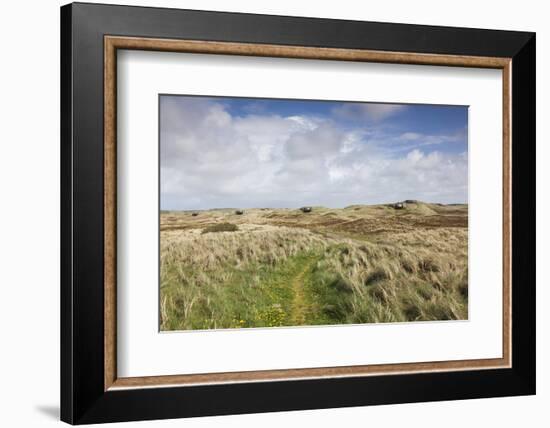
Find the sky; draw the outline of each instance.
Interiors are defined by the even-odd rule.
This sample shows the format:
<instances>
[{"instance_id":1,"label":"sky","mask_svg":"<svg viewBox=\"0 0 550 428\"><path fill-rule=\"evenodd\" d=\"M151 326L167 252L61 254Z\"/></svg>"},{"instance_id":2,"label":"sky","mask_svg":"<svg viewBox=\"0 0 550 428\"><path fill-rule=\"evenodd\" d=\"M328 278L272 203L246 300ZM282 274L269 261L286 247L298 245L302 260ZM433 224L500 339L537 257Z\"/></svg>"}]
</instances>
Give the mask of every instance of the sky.
<instances>
[{"instance_id":1,"label":"sky","mask_svg":"<svg viewBox=\"0 0 550 428\"><path fill-rule=\"evenodd\" d=\"M197 210L217 208L296 208L302 206L322 206L338 208L350 205L388 203L410 199L441 203L466 203L468 198L468 109L464 106L444 106L246 98L160 95L160 172L161 210Z\"/></svg>"}]
</instances>

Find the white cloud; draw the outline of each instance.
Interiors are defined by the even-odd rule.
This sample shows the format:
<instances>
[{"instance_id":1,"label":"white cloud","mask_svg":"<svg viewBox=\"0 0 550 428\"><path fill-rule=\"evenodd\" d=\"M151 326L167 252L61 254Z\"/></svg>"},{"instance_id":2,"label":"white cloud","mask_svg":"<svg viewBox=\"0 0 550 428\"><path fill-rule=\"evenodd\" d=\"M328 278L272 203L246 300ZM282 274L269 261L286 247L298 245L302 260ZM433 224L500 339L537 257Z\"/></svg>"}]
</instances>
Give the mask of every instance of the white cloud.
<instances>
[{"instance_id":1,"label":"white cloud","mask_svg":"<svg viewBox=\"0 0 550 428\"><path fill-rule=\"evenodd\" d=\"M446 143L452 143L463 142L466 138L466 134L465 130L461 130L461 131L453 133L449 135L433 135L414 132L406 132L401 134L398 138L401 141L406 142L413 143L417 146L422 145L434 145Z\"/></svg>"},{"instance_id":2,"label":"white cloud","mask_svg":"<svg viewBox=\"0 0 550 428\"><path fill-rule=\"evenodd\" d=\"M467 196L467 154L452 155L439 152L426 152L419 148L401 152L391 151L365 131L344 129L338 126L337 122L304 116L283 117L270 114L233 117L222 104L195 98L165 98L161 105L161 204L163 209L201 209L227 207L296 207L304 205L321 205L337 207L361 203L379 203L407 199L418 199L439 202L464 202Z\"/></svg>"},{"instance_id":3,"label":"white cloud","mask_svg":"<svg viewBox=\"0 0 550 428\"><path fill-rule=\"evenodd\" d=\"M404 140L405 141L416 141L422 138L422 134L414 132L406 132L400 135L400 139Z\"/></svg>"}]
</instances>

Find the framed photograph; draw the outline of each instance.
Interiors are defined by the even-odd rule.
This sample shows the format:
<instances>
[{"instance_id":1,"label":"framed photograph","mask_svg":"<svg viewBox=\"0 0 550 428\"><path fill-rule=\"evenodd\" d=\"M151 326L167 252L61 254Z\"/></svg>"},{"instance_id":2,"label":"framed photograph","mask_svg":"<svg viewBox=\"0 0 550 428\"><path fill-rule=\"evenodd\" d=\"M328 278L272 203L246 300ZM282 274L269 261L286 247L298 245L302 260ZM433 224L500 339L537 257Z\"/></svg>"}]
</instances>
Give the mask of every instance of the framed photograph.
<instances>
[{"instance_id":1,"label":"framed photograph","mask_svg":"<svg viewBox=\"0 0 550 428\"><path fill-rule=\"evenodd\" d=\"M535 394L535 37L534 33L75 3L61 7L61 193L62 197L61 368L61 420L76 424Z\"/></svg>"}]
</instances>

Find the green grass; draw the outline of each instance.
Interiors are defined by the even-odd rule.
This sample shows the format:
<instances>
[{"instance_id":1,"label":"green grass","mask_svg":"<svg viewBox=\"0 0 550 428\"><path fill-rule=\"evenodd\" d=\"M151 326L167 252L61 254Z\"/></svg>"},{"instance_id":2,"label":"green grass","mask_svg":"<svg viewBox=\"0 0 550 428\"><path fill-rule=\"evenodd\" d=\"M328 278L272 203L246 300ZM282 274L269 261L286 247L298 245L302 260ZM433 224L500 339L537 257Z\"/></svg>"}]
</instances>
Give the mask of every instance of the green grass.
<instances>
[{"instance_id":1,"label":"green grass","mask_svg":"<svg viewBox=\"0 0 550 428\"><path fill-rule=\"evenodd\" d=\"M256 263L248 265L244 270L227 264L215 283L201 281L201 275L191 271L185 271L168 275L173 280L164 282L162 294L170 297L172 304L165 311L163 330L172 330L291 326L298 325L318 325L463 319L467 318L467 274L449 274L444 280L445 286L441 287L427 279L425 273L433 273L434 267L424 262L419 263L420 269L417 276L403 274L396 277L381 267L375 268L358 287L350 277L327 267L337 258L352 253L347 246L335 245L322 252L302 252L274 266ZM189 281L183 288L182 281Z\"/></svg>"},{"instance_id":2,"label":"green grass","mask_svg":"<svg viewBox=\"0 0 550 428\"><path fill-rule=\"evenodd\" d=\"M290 326L295 324L291 316L293 308L295 293L292 285L297 276L310 266L315 257L307 253L301 253L274 267L263 264L251 264L245 269L239 269L229 265L224 266L224 277L226 281L213 284L201 284L199 278L190 279L196 274L192 271L176 272L167 275L170 279L163 283L162 295L170 297L172 304L164 308L164 330L228 328ZM310 324L310 317L318 311L312 310L306 324ZM186 281L187 285L182 287L182 281Z\"/></svg>"},{"instance_id":3,"label":"green grass","mask_svg":"<svg viewBox=\"0 0 550 428\"><path fill-rule=\"evenodd\" d=\"M468 319L467 227L440 226L442 217L419 211L437 226L413 226L412 207L406 216L394 215L393 210L383 206L370 207L356 206L340 210L315 209L307 215L286 210L249 210L248 219L231 220L238 224L227 222L232 213L204 212L200 217L182 216L172 212L162 225L177 225L174 229L161 229L161 330L210 329L399 322ZM363 212L358 223L347 213ZM431 206L430 210L451 210Z\"/></svg>"}]
</instances>

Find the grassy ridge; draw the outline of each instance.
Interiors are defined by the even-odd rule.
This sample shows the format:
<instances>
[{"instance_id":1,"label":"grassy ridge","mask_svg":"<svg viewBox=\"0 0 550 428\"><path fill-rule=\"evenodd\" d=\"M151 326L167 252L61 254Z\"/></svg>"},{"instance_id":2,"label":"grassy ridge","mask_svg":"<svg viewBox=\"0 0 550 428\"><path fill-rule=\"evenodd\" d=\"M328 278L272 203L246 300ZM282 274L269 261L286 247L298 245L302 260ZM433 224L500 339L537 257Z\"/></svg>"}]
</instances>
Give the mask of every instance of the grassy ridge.
<instances>
[{"instance_id":1,"label":"grassy ridge","mask_svg":"<svg viewBox=\"0 0 550 428\"><path fill-rule=\"evenodd\" d=\"M161 330L255 327L430 320L467 319L467 228L454 226L468 210L435 206L395 213L386 209L373 209L355 206L341 210L315 209L316 213L300 215L291 210L255 210L235 219L228 211L202 212L192 219L188 213L165 213L161 222ZM238 223L238 227L229 227L229 220Z\"/></svg>"}]
</instances>

